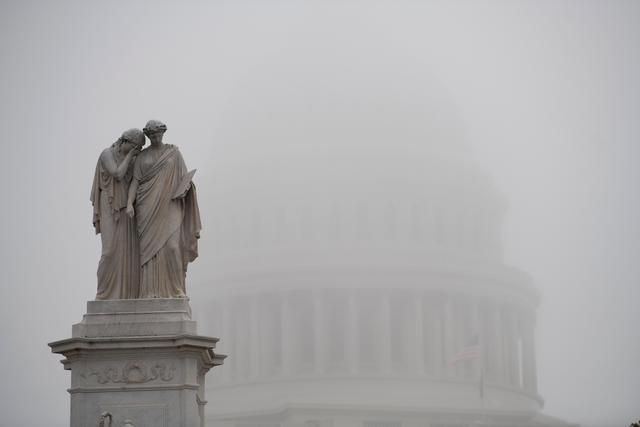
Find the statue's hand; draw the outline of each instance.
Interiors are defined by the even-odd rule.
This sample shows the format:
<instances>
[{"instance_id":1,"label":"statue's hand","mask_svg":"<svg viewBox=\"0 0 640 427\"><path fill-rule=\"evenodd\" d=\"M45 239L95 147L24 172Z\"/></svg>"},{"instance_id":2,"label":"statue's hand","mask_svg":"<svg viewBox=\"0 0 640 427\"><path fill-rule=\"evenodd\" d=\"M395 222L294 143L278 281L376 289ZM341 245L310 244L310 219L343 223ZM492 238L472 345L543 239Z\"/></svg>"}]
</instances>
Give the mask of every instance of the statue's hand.
<instances>
[{"instance_id":1,"label":"statue's hand","mask_svg":"<svg viewBox=\"0 0 640 427\"><path fill-rule=\"evenodd\" d=\"M131 159L135 157L140 153L141 149L139 146L135 146L129 150L126 155L126 158Z\"/></svg>"},{"instance_id":2,"label":"statue's hand","mask_svg":"<svg viewBox=\"0 0 640 427\"><path fill-rule=\"evenodd\" d=\"M130 217L128 218L133 218L135 214L135 211L132 205L128 205L126 209L126 214Z\"/></svg>"}]
</instances>

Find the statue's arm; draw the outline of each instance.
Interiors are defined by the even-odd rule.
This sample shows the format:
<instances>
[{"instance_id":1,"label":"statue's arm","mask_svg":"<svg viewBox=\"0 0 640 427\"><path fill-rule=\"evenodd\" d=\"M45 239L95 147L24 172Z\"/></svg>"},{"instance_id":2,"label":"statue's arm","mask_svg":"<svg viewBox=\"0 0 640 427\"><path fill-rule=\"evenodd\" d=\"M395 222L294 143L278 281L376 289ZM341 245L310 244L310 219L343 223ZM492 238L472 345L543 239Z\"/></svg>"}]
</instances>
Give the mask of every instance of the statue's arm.
<instances>
[{"instance_id":1,"label":"statue's arm","mask_svg":"<svg viewBox=\"0 0 640 427\"><path fill-rule=\"evenodd\" d=\"M104 167L107 172L116 179L121 180L125 175L127 171L129 165L131 161L135 154L135 150L131 150L129 151L120 165L117 165L113 155L110 149L105 149L101 155L101 160Z\"/></svg>"},{"instance_id":2,"label":"statue's arm","mask_svg":"<svg viewBox=\"0 0 640 427\"><path fill-rule=\"evenodd\" d=\"M133 204L136 198L136 195L139 183L138 179L134 177L131 182L129 187L128 194L126 213L132 218L135 213L133 206Z\"/></svg>"}]
</instances>

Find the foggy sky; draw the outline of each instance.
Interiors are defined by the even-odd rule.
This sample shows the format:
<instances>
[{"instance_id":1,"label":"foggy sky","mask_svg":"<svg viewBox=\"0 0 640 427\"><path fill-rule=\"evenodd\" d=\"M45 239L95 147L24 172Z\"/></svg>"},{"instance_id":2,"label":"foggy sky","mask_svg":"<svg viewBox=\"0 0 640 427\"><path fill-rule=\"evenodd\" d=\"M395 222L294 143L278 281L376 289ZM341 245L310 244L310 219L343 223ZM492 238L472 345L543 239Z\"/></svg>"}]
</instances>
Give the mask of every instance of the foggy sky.
<instances>
[{"instance_id":1,"label":"foggy sky","mask_svg":"<svg viewBox=\"0 0 640 427\"><path fill-rule=\"evenodd\" d=\"M126 129L156 118L168 124L167 142L178 144L190 168L195 168L200 197L265 178L297 179L279 176L279 162L339 163L363 153L384 162L395 146L369 145L360 132L368 121L391 117L391 124L406 129L405 140L416 136L412 126L421 119L405 100L433 96L444 104L457 142L443 147L404 143L401 148L425 156L469 156L488 173L508 203L504 229L505 261L531 273L542 295L537 334L539 391L546 400L543 412L588 426L627 425L640 417L640 309L640 262L640 199L638 171L640 123L640 2L294 2L223 1L207 2L4 2L0 6L0 72L3 202L1 263L4 295L1 310L3 380L0 391L4 424L17 426L68 425L68 375L45 343L69 336L71 324L80 321L87 300L94 298L100 241L93 233L89 195L97 155ZM205 197L201 202L204 227L200 253L212 250L206 225L216 205ZM377 87L390 103L373 109L370 87ZM333 143L332 132L351 132L349 145ZM204 277L206 266L196 261L189 274ZM291 105L279 99L309 99ZM302 96L277 96L286 89ZM340 101L362 99L362 106ZM396 170L390 157L389 177Z\"/></svg>"}]
</instances>

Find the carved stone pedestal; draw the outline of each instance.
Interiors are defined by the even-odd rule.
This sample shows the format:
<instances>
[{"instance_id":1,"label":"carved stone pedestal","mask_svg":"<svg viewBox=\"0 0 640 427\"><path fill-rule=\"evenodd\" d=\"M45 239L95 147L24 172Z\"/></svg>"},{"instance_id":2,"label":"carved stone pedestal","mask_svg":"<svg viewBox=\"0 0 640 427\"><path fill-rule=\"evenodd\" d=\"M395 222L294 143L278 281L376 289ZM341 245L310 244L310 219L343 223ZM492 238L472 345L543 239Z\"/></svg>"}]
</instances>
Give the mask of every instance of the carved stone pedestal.
<instances>
[{"instance_id":1,"label":"carved stone pedestal","mask_svg":"<svg viewBox=\"0 0 640 427\"><path fill-rule=\"evenodd\" d=\"M198 336L196 332L196 322L191 320L191 311L187 299L148 299L144 300L119 300L89 301L83 320L72 327L72 338L50 343L53 352L64 355L63 367L71 372L71 427L98 427L102 419L105 427L109 426L110 417L112 427L122 427L128 422L134 427L204 427L205 375L213 366L221 365L224 357L213 352L217 338Z\"/></svg>"}]
</instances>

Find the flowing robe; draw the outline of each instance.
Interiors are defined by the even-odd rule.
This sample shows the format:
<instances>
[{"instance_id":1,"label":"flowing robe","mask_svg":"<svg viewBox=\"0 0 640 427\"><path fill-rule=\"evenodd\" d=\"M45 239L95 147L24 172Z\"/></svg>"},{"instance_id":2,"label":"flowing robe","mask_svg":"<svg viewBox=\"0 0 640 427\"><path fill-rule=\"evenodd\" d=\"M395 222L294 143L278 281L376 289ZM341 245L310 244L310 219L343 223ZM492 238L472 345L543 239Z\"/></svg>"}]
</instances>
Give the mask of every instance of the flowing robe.
<instances>
[{"instance_id":1,"label":"flowing robe","mask_svg":"<svg viewBox=\"0 0 640 427\"><path fill-rule=\"evenodd\" d=\"M138 181L135 203L137 229L140 245L140 263L141 267L140 298L175 298L186 297L185 281L187 265L197 257L197 241L201 227L195 187L191 181L192 173L188 172L182 156L177 147L167 144L157 151L149 149L143 150L136 160L134 168L134 179Z\"/></svg>"},{"instance_id":2,"label":"flowing robe","mask_svg":"<svg viewBox=\"0 0 640 427\"><path fill-rule=\"evenodd\" d=\"M97 162L90 199L93 205L93 222L96 233L101 235L102 250L97 272L98 284L96 300L138 298L139 288L139 251L135 220L128 217L125 212L127 201L127 195L132 176L132 166L122 179L117 179L108 172L104 164L102 155ZM115 147L111 147L105 155L112 155L116 165L120 165L123 160Z\"/></svg>"}]
</instances>

